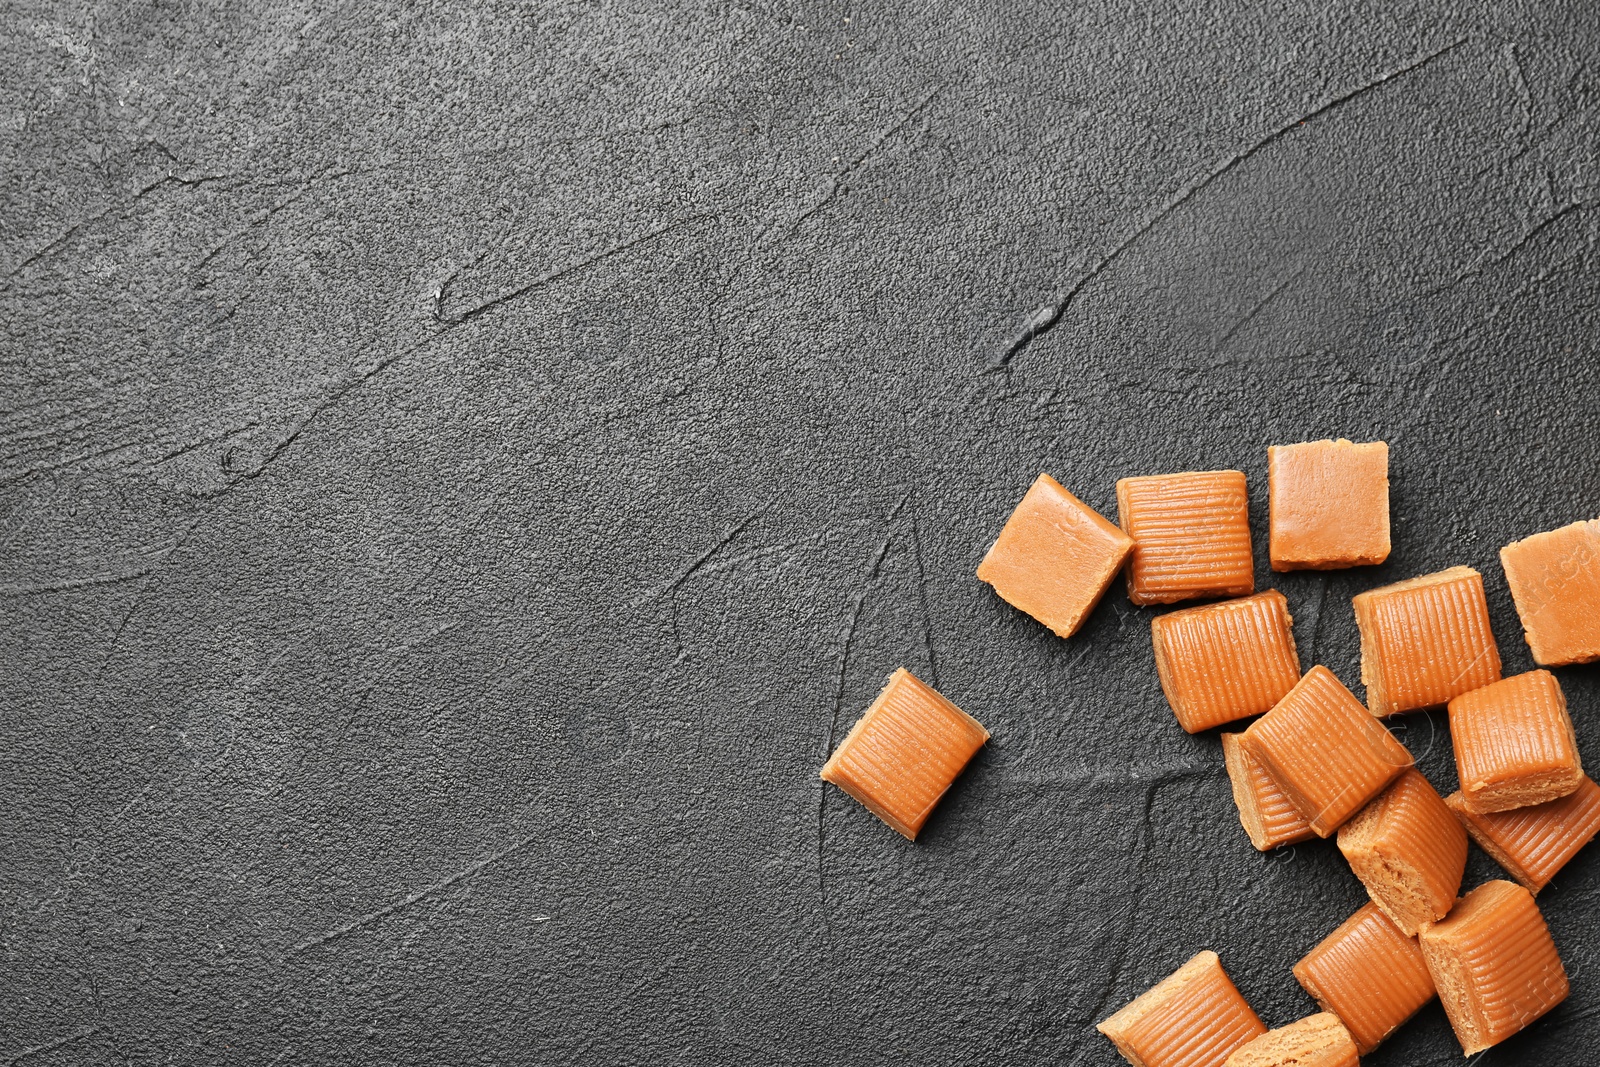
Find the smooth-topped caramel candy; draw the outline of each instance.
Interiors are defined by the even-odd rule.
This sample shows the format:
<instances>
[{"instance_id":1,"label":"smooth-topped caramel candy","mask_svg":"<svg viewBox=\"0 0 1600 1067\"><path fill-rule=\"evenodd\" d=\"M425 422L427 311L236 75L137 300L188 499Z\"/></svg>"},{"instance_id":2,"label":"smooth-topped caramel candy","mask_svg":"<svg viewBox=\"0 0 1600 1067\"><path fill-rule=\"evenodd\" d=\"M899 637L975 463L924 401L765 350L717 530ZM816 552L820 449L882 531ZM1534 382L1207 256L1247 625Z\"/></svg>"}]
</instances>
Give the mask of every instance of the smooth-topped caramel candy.
<instances>
[{"instance_id":1,"label":"smooth-topped caramel candy","mask_svg":"<svg viewBox=\"0 0 1600 1067\"><path fill-rule=\"evenodd\" d=\"M1310 825L1300 814L1262 766L1246 752L1235 733L1223 733L1221 739L1225 763L1240 820L1255 849L1264 851L1316 837Z\"/></svg>"},{"instance_id":2,"label":"smooth-topped caramel candy","mask_svg":"<svg viewBox=\"0 0 1600 1067\"><path fill-rule=\"evenodd\" d=\"M1415 1014L1436 994L1417 939L1407 936L1371 902L1362 907L1294 965L1293 972L1298 982L1324 1010L1335 1013L1348 1029L1361 1055L1366 1055Z\"/></svg>"},{"instance_id":3,"label":"smooth-topped caramel candy","mask_svg":"<svg viewBox=\"0 0 1600 1067\"><path fill-rule=\"evenodd\" d=\"M1380 716L1441 706L1454 697L1500 679L1502 665L1490 626L1481 575L1470 567L1457 567L1364 592L1352 598L1361 638L1361 676L1371 713Z\"/></svg>"},{"instance_id":4,"label":"smooth-topped caramel candy","mask_svg":"<svg viewBox=\"0 0 1600 1067\"><path fill-rule=\"evenodd\" d=\"M1135 1067L1223 1067L1229 1055L1267 1029L1225 973L1215 952L1202 950L1179 969L1097 1026Z\"/></svg>"},{"instance_id":5,"label":"smooth-topped caramel candy","mask_svg":"<svg viewBox=\"0 0 1600 1067\"><path fill-rule=\"evenodd\" d=\"M1414 935L1422 923L1442 919L1454 904L1462 880L1467 854L1467 836L1457 819L1424 776L1413 767L1339 829L1336 843L1374 902L1408 936Z\"/></svg>"},{"instance_id":6,"label":"smooth-topped caramel candy","mask_svg":"<svg viewBox=\"0 0 1600 1067\"><path fill-rule=\"evenodd\" d=\"M1450 700L1449 721L1464 808L1485 815L1560 799L1576 789L1584 776L1565 697L1555 676L1541 669L1504 679Z\"/></svg>"},{"instance_id":7,"label":"smooth-topped caramel candy","mask_svg":"<svg viewBox=\"0 0 1600 1067\"><path fill-rule=\"evenodd\" d=\"M1172 603L1188 599L1241 596L1255 591L1245 475L1237 470L1124 478L1117 483L1120 525L1133 539L1134 547L1127 571L1129 600L1138 605Z\"/></svg>"},{"instance_id":8,"label":"smooth-topped caramel candy","mask_svg":"<svg viewBox=\"0 0 1600 1067\"><path fill-rule=\"evenodd\" d=\"M1325 1012L1307 1017L1257 1037L1235 1052L1227 1059L1225 1067L1359 1067L1357 1047L1347 1029L1336 1015Z\"/></svg>"},{"instance_id":9,"label":"smooth-topped caramel candy","mask_svg":"<svg viewBox=\"0 0 1600 1067\"><path fill-rule=\"evenodd\" d=\"M1544 667L1600 660L1600 518L1533 535L1502 548L1499 556L1534 659Z\"/></svg>"},{"instance_id":10,"label":"smooth-topped caramel candy","mask_svg":"<svg viewBox=\"0 0 1600 1067\"><path fill-rule=\"evenodd\" d=\"M1152 619L1152 637L1156 666L1164 693L1182 728L1192 733L1270 710L1299 680L1300 672L1286 599L1281 592L1271 590L1248 597L1176 611Z\"/></svg>"},{"instance_id":11,"label":"smooth-topped caramel candy","mask_svg":"<svg viewBox=\"0 0 1600 1067\"><path fill-rule=\"evenodd\" d=\"M1585 777L1575 791L1564 798L1542 804L1494 814L1478 814L1467 810L1460 793L1453 794L1445 801L1481 848L1522 885L1536 895L1600 830L1600 786Z\"/></svg>"},{"instance_id":12,"label":"smooth-topped caramel candy","mask_svg":"<svg viewBox=\"0 0 1600 1067\"><path fill-rule=\"evenodd\" d=\"M1462 898L1443 921L1425 925L1418 936L1422 952L1445 1010L1465 1054L1470 1056L1513 1036L1562 1002L1568 996L1568 979L1547 926L1532 895L1524 888L1501 879L1483 884Z\"/></svg>"},{"instance_id":13,"label":"smooth-topped caramel candy","mask_svg":"<svg viewBox=\"0 0 1600 1067\"><path fill-rule=\"evenodd\" d=\"M884 688L823 766L820 777L844 790L902 835L914 840L935 805L974 754L988 740L989 732L977 721L903 668L895 670Z\"/></svg>"},{"instance_id":14,"label":"smooth-topped caramel candy","mask_svg":"<svg viewBox=\"0 0 1600 1067\"><path fill-rule=\"evenodd\" d=\"M1243 732L1239 740L1249 754L1260 763L1319 837L1328 837L1413 763L1410 753L1324 666L1313 667L1277 705Z\"/></svg>"},{"instance_id":15,"label":"smooth-topped caramel candy","mask_svg":"<svg viewBox=\"0 0 1600 1067\"><path fill-rule=\"evenodd\" d=\"M1269 448L1270 561L1274 571L1341 568L1382 563L1390 551L1388 447L1384 442L1357 444L1343 438Z\"/></svg>"},{"instance_id":16,"label":"smooth-topped caramel candy","mask_svg":"<svg viewBox=\"0 0 1600 1067\"><path fill-rule=\"evenodd\" d=\"M991 585L1005 601L1035 618L1063 639L1075 633L1108 587L1133 548L1132 539L1045 474L1040 474L1008 519L999 536L978 567L976 576Z\"/></svg>"}]
</instances>

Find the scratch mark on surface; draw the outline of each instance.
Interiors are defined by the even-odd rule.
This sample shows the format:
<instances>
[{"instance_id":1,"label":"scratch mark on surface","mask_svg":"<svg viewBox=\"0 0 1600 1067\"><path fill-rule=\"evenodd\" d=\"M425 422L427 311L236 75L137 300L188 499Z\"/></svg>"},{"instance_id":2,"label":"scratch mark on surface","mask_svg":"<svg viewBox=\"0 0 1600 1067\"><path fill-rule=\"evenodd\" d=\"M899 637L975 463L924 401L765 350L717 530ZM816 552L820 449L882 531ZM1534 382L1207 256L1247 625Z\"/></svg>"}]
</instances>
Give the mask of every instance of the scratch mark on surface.
<instances>
[{"instance_id":1,"label":"scratch mark on surface","mask_svg":"<svg viewBox=\"0 0 1600 1067\"><path fill-rule=\"evenodd\" d=\"M630 607L636 608L663 595L674 592L696 573L720 551L729 544L757 518L765 513L770 504L757 509L726 531L722 537L698 556L668 582L646 591L630 603Z\"/></svg>"},{"instance_id":2,"label":"scratch mark on surface","mask_svg":"<svg viewBox=\"0 0 1600 1067\"><path fill-rule=\"evenodd\" d=\"M1508 70L1514 79L1522 115L1520 128L1517 133L1518 140L1524 137L1530 132L1533 121L1533 100L1531 90L1517 52L1517 45L1513 42L1508 42L1502 50Z\"/></svg>"},{"instance_id":3,"label":"scratch mark on surface","mask_svg":"<svg viewBox=\"0 0 1600 1067\"><path fill-rule=\"evenodd\" d=\"M10 1067L30 1057L53 1051L88 1037L100 1031L103 1026L97 1025L50 1041L23 1049L4 1061L4 1067Z\"/></svg>"},{"instance_id":4,"label":"scratch mark on surface","mask_svg":"<svg viewBox=\"0 0 1600 1067\"><path fill-rule=\"evenodd\" d=\"M133 600L114 632L95 676L93 688L98 691L99 682L108 666L129 622L148 595L158 584L158 573L179 549L187 542L207 514L203 513L192 519L170 546L163 551L159 560L147 571L145 582L134 596Z\"/></svg>"},{"instance_id":5,"label":"scratch mark on surface","mask_svg":"<svg viewBox=\"0 0 1600 1067\"><path fill-rule=\"evenodd\" d=\"M1595 201L1578 200L1571 202L1556 210L1531 228L1512 244L1497 253L1486 253L1476 264L1447 281L1431 287L1391 305L1385 310L1391 310L1421 299L1439 295L1457 287L1469 280L1479 277L1493 267L1502 265L1523 248L1557 223L1572 214L1595 206Z\"/></svg>"},{"instance_id":6,"label":"scratch mark on surface","mask_svg":"<svg viewBox=\"0 0 1600 1067\"><path fill-rule=\"evenodd\" d=\"M1304 274L1306 268L1302 267L1274 287L1224 333L1217 343L1217 348L1224 346L1243 328L1250 323L1283 292Z\"/></svg>"},{"instance_id":7,"label":"scratch mark on surface","mask_svg":"<svg viewBox=\"0 0 1600 1067\"><path fill-rule=\"evenodd\" d=\"M30 585L23 584L0 586L0 597L11 598L66 591L97 586L116 584L137 579L148 575L153 568L148 567L137 570L117 573L94 575Z\"/></svg>"},{"instance_id":8,"label":"scratch mark on surface","mask_svg":"<svg viewBox=\"0 0 1600 1067\"><path fill-rule=\"evenodd\" d=\"M920 534L920 525L916 508L912 509L911 520L917 570L919 599L921 611L923 645L929 667L930 681L934 689L940 688L939 674L933 639L930 604L928 596L923 543Z\"/></svg>"}]
</instances>

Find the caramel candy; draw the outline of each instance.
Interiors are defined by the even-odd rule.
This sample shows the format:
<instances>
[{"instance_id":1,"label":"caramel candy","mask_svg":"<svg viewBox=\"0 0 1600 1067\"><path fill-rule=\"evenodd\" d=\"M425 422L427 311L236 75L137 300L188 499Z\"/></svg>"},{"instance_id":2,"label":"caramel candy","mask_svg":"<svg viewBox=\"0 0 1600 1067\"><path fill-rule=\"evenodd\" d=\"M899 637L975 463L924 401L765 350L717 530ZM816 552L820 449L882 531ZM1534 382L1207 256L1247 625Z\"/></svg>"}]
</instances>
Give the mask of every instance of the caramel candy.
<instances>
[{"instance_id":1,"label":"caramel candy","mask_svg":"<svg viewBox=\"0 0 1600 1067\"><path fill-rule=\"evenodd\" d=\"M1434 986L1417 940L1402 933L1373 903L1364 905L1308 953L1292 969L1297 980L1325 1011L1335 1012L1347 1028L1362 1055L1368 1054L1435 996Z\"/></svg>"},{"instance_id":2,"label":"caramel candy","mask_svg":"<svg viewBox=\"0 0 1600 1067\"><path fill-rule=\"evenodd\" d=\"M1414 936L1421 924L1444 918L1454 903L1462 881L1467 854L1467 837L1461 825L1425 777L1413 768L1400 776L1392 785L1339 829L1336 843L1374 902L1408 936Z\"/></svg>"},{"instance_id":3,"label":"caramel candy","mask_svg":"<svg viewBox=\"0 0 1600 1067\"><path fill-rule=\"evenodd\" d=\"M1299 681L1300 671L1285 596L1274 589L1257 595L1173 612L1152 619L1152 638L1157 671L1167 699L1183 729L1192 733L1270 710Z\"/></svg>"},{"instance_id":4,"label":"caramel candy","mask_svg":"<svg viewBox=\"0 0 1600 1067\"><path fill-rule=\"evenodd\" d=\"M1235 1052L1226 1060L1225 1067L1359 1067L1357 1047L1348 1031L1336 1015L1325 1012L1307 1017L1257 1037Z\"/></svg>"},{"instance_id":5,"label":"caramel candy","mask_svg":"<svg viewBox=\"0 0 1600 1067\"><path fill-rule=\"evenodd\" d=\"M844 790L902 835L914 840L931 811L966 764L991 735L980 723L903 668L894 672L883 689L821 769L820 777Z\"/></svg>"},{"instance_id":6,"label":"caramel candy","mask_svg":"<svg viewBox=\"0 0 1600 1067\"><path fill-rule=\"evenodd\" d=\"M1318 837L1328 837L1414 762L1406 748L1378 722L1325 666L1313 667L1273 709L1243 732L1239 741L1252 758L1260 763Z\"/></svg>"},{"instance_id":7,"label":"caramel candy","mask_svg":"<svg viewBox=\"0 0 1600 1067\"><path fill-rule=\"evenodd\" d=\"M1224 758L1240 820L1255 849L1264 851L1313 838L1315 834L1263 767L1246 752L1235 733L1223 733L1221 737Z\"/></svg>"},{"instance_id":8,"label":"caramel candy","mask_svg":"<svg viewBox=\"0 0 1600 1067\"><path fill-rule=\"evenodd\" d=\"M1444 705L1454 697L1500 679L1501 660L1490 627L1481 575L1470 567L1457 567L1364 592L1352 598L1361 638L1361 680L1367 688L1368 705L1373 715L1382 716Z\"/></svg>"},{"instance_id":9,"label":"caramel candy","mask_svg":"<svg viewBox=\"0 0 1600 1067\"><path fill-rule=\"evenodd\" d=\"M1445 1010L1465 1054L1470 1056L1513 1036L1562 1002L1568 995L1568 980L1547 926L1531 894L1524 888L1504 880L1486 882L1463 897L1444 920L1423 926L1419 936L1422 952Z\"/></svg>"},{"instance_id":10,"label":"caramel candy","mask_svg":"<svg viewBox=\"0 0 1600 1067\"><path fill-rule=\"evenodd\" d=\"M1227 977L1215 952L1203 950L1169 976L1097 1026L1113 1042L1121 1054L1135 1067L1223 1067L1231 1053L1266 1031L1266 1027Z\"/></svg>"},{"instance_id":11,"label":"caramel candy","mask_svg":"<svg viewBox=\"0 0 1600 1067\"><path fill-rule=\"evenodd\" d=\"M1039 475L1009 518L999 536L978 567L977 577L991 585L1005 601L1035 618L1063 639L1075 633L1108 587L1133 548L1132 539L1045 474Z\"/></svg>"},{"instance_id":12,"label":"caramel candy","mask_svg":"<svg viewBox=\"0 0 1600 1067\"><path fill-rule=\"evenodd\" d=\"M1388 447L1384 442L1357 444L1343 438L1269 448L1270 559L1273 570L1332 569L1382 563L1390 551Z\"/></svg>"},{"instance_id":13,"label":"caramel candy","mask_svg":"<svg viewBox=\"0 0 1600 1067\"><path fill-rule=\"evenodd\" d=\"M1572 524L1553 531L1536 534L1501 548L1500 559L1535 662L1547 667L1600 660L1600 519Z\"/></svg>"},{"instance_id":14,"label":"caramel candy","mask_svg":"<svg viewBox=\"0 0 1600 1067\"><path fill-rule=\"evenodd\" d=\"M1461 790L1462 806L1479 815L1500 812L1559 799L1576 789L1584 776L1565 697L1557 680L1549 671L1537 670L1508 678L1452 699L1448 706L1451 732Z\"/></svg>"},{"instance_id":15,"label":"caramel candy","mask_svg":"<svg viewBox=\"0 0 1600 1067\"><path fill-rule=\"evenodd\" d=\"M1476 842L1518 882L1535 894L1600 831L1600 787L1585 777L1573 793L1552 802L1494 814L1477 814L1467 810L1460 793L1453 794L1444 801L1453 810Z\"/></svg>"},{"instance_id":16,"label":"caramel candy","mask_svg":"<svg viewBox=\"0 0 1600 1067\"><path fill-rule=\"evenodd\" d=\"M1127 575L1129 599L1137 605L1171 603L1189 599L1248 595L1255 591L1245 475L1237 470L1125 478L1117 483L1120 525L1135 541Z\"/></svg>"}]
</instances>

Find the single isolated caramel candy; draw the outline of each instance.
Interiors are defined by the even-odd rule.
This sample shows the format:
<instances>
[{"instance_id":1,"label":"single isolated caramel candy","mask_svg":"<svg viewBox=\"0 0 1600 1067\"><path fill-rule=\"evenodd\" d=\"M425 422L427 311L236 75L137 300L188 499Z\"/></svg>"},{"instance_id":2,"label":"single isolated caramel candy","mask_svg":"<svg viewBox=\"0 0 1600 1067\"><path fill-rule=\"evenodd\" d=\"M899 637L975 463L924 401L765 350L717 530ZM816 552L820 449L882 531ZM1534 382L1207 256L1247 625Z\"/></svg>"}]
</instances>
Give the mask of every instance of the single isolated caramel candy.
<instances>
[{"instance_id":1,"label":"single isolated caramel candy","mask_svg":"<svg viewBox=\"0 0 1600 1067\"><path fill-rule=\"evenodd\" d=\"M1468 848L1465 830L1423 774L1412 767L1338 830L1337 844L1374 902L1408 936L1415 935L1421 924L1443 918L1454 904L1463 877Z\"/></svg>"},{"instance_id":2,"label":"single isolated caramel candy","mask_svg":"<svg viewBox=\"0 0 1600 1067\"><path fill-rule=\"evenodd\" d=\"M1226 1060L1225 1067L1359 1067L1357 1047L1347 1029L1336 1015L1325 1012L1307 1017L1257 1037L1235 1052Z\"/></svg>"},{"instance_id":3,"label":"single isolated caramel candy","mask_svg":"<svg viewBox=\"0 0 1600 1067\"><path fill-rule=\"evenodd\" d=\"M1454 697L1500 679L1501 661L1491 630L1481 575L1470 567L1457 567L1363 592L1352 599L1361 638L1361 675L1372 714L1380 716L1441 706Z\"/></svg>"},{"instance_id":4,"label":"single isolated caramel candy","mask_svg":"<svg viewBox=\"0 0 1600 1067\"><path fill-rule=\"evenodd\" d=\"M1413 763L1411 755L1325 666L1314 666L1274 708L1244 731L1239 741L1252 758L1259 762L1318 836L1327 838Z\"/></svg>"},{"instance_id":5,"label":"single isolated caramel candy","mask_svg":"<svg viewBox=\"0 0 1600 1067\"><path fill-rule=\"evenodd\" d=\"M1559 682L1549 671L1537 670L1508 678L1452 699L1447 705L1463 806L1474 813L1487 814L1548 802L1570 794L1584 779L1573 727Z\"/></svg>"},{"instance_id":6,"label":"single isolated caramel candy","mask_svg":"<svg viewBox=\"0 0 1600 1067\"><path fill-rule=\"evenodd\" d=\"M903 668L895 670L884 688L821 769L820 777L844 790L902 835L914 840L935 805L974 754L989 739L989 732L977 721Z\"/></svg>"},{"instance_id":7,"label":"single isolated caramel candy","mask_svg":"<svg viewBox=\"0 0 1600 1067\"><path fill-rule=\"evenodd\" d=\"M1522 885L1536 895L1600 830L1600 787L1586 776L1573 793L1556 801L1494 814L1477 814L1467 809L1460 793L1453 794L1445 801L1481 848Z\"/></svg>"},{"instance_id":8,"label":"single isolated caramel candy","mask_svg":"<svg viewBox=\"0 0 1600 1067\"><path fill-rule=\"evenodd\" d=\"M1270 562L1275 571L1306 569L1324 570L1382 563L1390 551L1388 447L1385 442L1355 444L1345 439L1269 447Z\"/></svg>"},{"instance_id":9,"label":"single isolated caramel candy","mask_svg":"<svg viewBox=\"0 0 1600 1067\"><path fill-rule=\"evenodd\" d=\"M1255 849L1264 851L1310 839L1316 836L1308 824L1262 766L1245 751L1236 733L1223 733L1221 737L1224 759L1240 820Z\"/></svg>"},{"instance_id":10,"label":"single isolated caramel candy","mask_svg":"<svg viewBox=\"0 0 1600 1067\"><path fill-rule=\"evenodd\" d=\"M1269 711L1300 679L1300 671L1286 599L1280 591L1271 590L1252 596L1172 612L1152 619L1152 637L1156 667L1164 693L1182 728L1191 733Z\"/></svg>"},{"instance_id":11,"label":"single isolated caramel candy","mask_svg":"<svg viewBox=\"0 0 1600 1067\"><path fill-rule=\"evenodd\" d=\"M1231 1053L1266 1031L1266 1027L1226 975L1215 952L1203 950L1169 976L1097 1026L1135 1067L1222 1067Z\"/></svg>"},{"instance_id":12,"label":"single isolated caramel candy","mask_svg":"<svg viewBox=\"0 0 1600 1067\"><path fill-rule=\"evenodd\" d=\"M1500 549L1501 562L1534 659L1544 667L1600 660L1600 518L1533 535Z\"/></svg>"},{"instance_id":13,"label":"single isolated caramel candy","mask_svg":"<svg viewBox=\"0 0 1600 1067\"><path fill-rule=\"evenodd\" d=\"M1294 965L1293 972L1298 982L1323 1010L1335 1013L1348 1029L1362 1056L1368 1054L1432 999L1436 992L1416 938L1406 936L1376 905L1368 902Z\"/></svg>"},{"instance_id":14,"label":"single isolated caramel candy","mask_svg":"<svg viewBox=\"0 0 1600 1067\"><path fill-rule=\"evenodd\" d=\"M1462 898L1444 920L1423 926L1419 936L1422 952L1447 1015L1466 1055L1471 1056L1516 1034L1562 1002L1569 993L1568 980L1549 930L1532 895L1523 887L1497 879L1481 885Z\"/></svg>"},{"instance_id":15,"label":"single isolated caramel candy","mask_svg":"<svg viewBox=\"0 0 1600 1067\"><path fill-rule=\"evenodd\" d=\"M1005 601L1035 618L1063 639L1075 633L1104 593L1133 548L1132 538L1074 496L1047 474L1040 474L1017 506L977 569L977 577L991 585Z\"/></svg>"},{"instance_id":16,"label":"single isolated caramel candy","mask_svg":"<svg viewBox=\"0 0 1600 1067\"><path fill-rule=\"evenodd\" d=\"M1124 478L1117 483L1120 525L1135 541L1126 576L1130 600L1137 605L1172 603L1188 599L1242 596L1255 591L1245 475L1237 470Z\"/></svg>"}]
</instances>

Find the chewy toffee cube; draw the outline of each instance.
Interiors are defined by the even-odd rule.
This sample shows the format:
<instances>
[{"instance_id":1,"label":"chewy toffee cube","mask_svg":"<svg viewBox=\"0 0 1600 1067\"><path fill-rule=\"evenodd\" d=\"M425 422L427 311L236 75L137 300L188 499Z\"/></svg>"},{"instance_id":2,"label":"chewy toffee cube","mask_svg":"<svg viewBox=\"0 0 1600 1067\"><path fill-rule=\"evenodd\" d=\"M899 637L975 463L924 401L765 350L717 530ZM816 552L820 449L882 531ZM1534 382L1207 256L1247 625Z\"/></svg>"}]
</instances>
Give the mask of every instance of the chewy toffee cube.
<instances>
[{"instance_id":1,"label":"chewy toffee cube","mask_svg":"<svg viewBox=\"0 0 1600 1067\"><path fill-rule=\"evenodd\" d=\"M1269 470L1270 560L1274 571L1341 568L1382 563L1390 553L1388 447L1385 442L1357 444L1343 438L1268 448Z\"/></svg>"},{"instance_id":2,"label":"chewy toffee cube","mask_svg":"<svg viewBox=\"0 0 1600 1067\"><path fill-rule=\"evenodd\" d=\"M883 689L821 769L820 777L844 790L902 835L914 840L931 811L963 768L990 736L980 723L902 667L894 672Z\"/></svg>"},{"instance_id":3,"label":"chewy toffee cube","mask_svg":"<svg viewBox=\"0 0 1600 1067\"><path fill-rule=\"evenodd\" d=\"M1130 600L1137 605L1172 603L1190 599L1242 596L1255 591L1245 475L1238 471L1216 471L1124 478L1117 483L1120 526L1135 542L1126 575Z\"/></svg>"},{"instance_id":4,"label":"chewy toffee cube","mask_svg":"<svg viewBox=\"0 0 1600 1067\"><path fill-rule=\"evenodd\" d=\"M1156 667L1164 693L1182 728L1191 733L1269 711L1299 680L1300 672L1286 599L1281 592L1271 590L1252 596L1172 612L1152 619L1152 638Z\"/></svg>"},{"instance_id":5,"label":"chewy toffee cube","mask_svg":"<svg viewBox=\"0 0 1600 1067\"><path fill-rule=\"evenodd\" d=\"M1359 1067L1357 1047L1347 1029L1336 1015L1325 1012L1307 1017L1257 1037L1234 1053L1226 1060L1225 1067Z\"/></svg>"},{"instance_id":6,"label":"chewy toffee cube","mask_svg":"<svg viewBox=\"0 0 1600 1067\"><path fill-rule=\"evenodd\" d=\"M1585 779L1564 694L1555 676L1542 669L1504 679L1450 700L1449 719L1463 806L1474 813L1487 814L1548 802L1571 793Z\"/></svg>"},{"instance_id":7,"label":"chewy toffee cube","mask_svg":"<svg viewBox=\"0 0 1600 1067\"><path fill-rule=\"evenodd\" d=\"M1017 506L977 569L977 577L992 586L1006 602L1032 616L1061 638L1069 637L1078 630L1120 569L1134 546L1129 536L1078 499L1047 474L1040 474Z\"/></svg>"},{"instance_id":8,"label":"chewy toffee cube","mask_svg":"<svg viewBox=\"0 0 1600 1067\"><path fill-rule=\"evenodd\" d=\"M1536 534L1500 549L1501 562L1534 660L1544 667L1589 662L1600 659L1600 519L1570 524L1557 530Z\"/></svg>"},{"instance_id":9,"label":"chewy toffee cube","mask_svg":"<svg viewBox=\"0 0 1600 1067\"><path fill-rule=\"evenodd\" d=\"M1367 1055L1433 998L1435 989L1417 940L1404 934L1375 904L1367 903L1331 933L1293 967L1295 978L1320 1007L1337 1015L1348 1029L1361 1055Z\"/></svg>"},{"instance_id":10,"label":"chewy toffee cube","mask_svg":"<svg viewBox=\"0 0 1600 1067\"><path fill-rule=\"evenodd\" d=\"M1363 592L1352 599L1361 639L1361 676L1371 713L1379 717L1445 705L1453 697L1499 680L1502 665L1490 626L1481 575L1470 567L1457 567Z\"/></svg>"},{"instance_id":11,"label":"chewy toffee cube","mask_svg":"<svg viewBox=\"0 0 1600 1067\"><path fill-rule=\"evenodd\" d=\"M1499 813L1479 814L1468 811L1459 792L1445 799L1477 844L1519 883L1536 895L1600 830L1600 787L1586 776L1573 793L1555 801Z\"/></svg>"},{"instance_id":12,"label":"chewy toffee cube","mask_svg":"<svg viewBox=\"0 0 1600 1067\"><path fill-rule=\"evenodd\" d=\"M1098 1025L1098 1030L1110 1039L1127 1061L1140 1067L1223 1067L1229 1055L1267 1029L1225 973L1215 952L1202 950L1175 972Z\"/></svg>"},{"instance_id":13,"label":"chewy toffee cube","mask_svg":"<svg viewBox=\"0 0 1600 1067\"><path fill-rule=\"evenodd\" d=\"M1467 835L1456 818L1424 776L1413 768L1402 774L1395 782L1339 829L1337 845L1374 902L1408 936L1415 935L1421 924L1443 918L1455 903L1467 857Z\"/></svg>"},{"instance_id":14,"label":"chewy toffee cube","mask_svg":"<svg viewBox=\"0 0 1600 1067\"><path fill-rule=\"evenodd\" d=\"M1310 839L1316 836L1308 824L1262 766L1245 751L1236 733L1223 733L1221 739L1225 763L1240 820L1255 849L1264 851Z\"/></svg>"}]
</instances>

